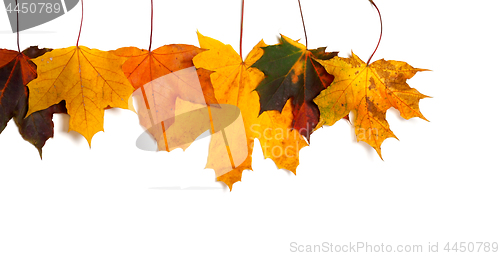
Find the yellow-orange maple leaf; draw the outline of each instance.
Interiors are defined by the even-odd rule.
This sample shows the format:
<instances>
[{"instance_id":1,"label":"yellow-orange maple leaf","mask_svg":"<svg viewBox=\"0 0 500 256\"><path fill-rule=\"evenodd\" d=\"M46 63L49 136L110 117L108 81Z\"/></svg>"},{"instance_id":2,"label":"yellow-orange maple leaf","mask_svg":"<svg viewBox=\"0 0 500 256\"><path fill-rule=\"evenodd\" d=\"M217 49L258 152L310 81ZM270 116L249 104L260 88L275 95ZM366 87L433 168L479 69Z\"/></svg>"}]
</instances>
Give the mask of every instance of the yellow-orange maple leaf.
<instances>
[{"instance_id":1,"label":"yellow-orange maple leaf","mask_svg":"<svg viewBox=\"0 0 500 256\"><path fill-rule=\"evenodd\" d=\"M331 85L314 99L320 110L320 123L318 127L324 124L331 125L353 111L355 115L353 123L358 141L364 141L374 148L381 158L381 145L384 140L391 137L397 138L390 129L386 118L386 112L389 108L393 107L399 110L401 116L406 119L417 117L427 120L419 110L419 100L427 97L408 85L405 80L412 78L418 71L428 71L424 69L415 68L404 62L391 60L387 61L382 59L368 65L352 52L352 57L348 58L335 57L326 61L318 60L330 74L336 76Z\"/></svg>"},{"instance_id":2,"label":"yellow-orange maple leaf","mask_svg":"<svg viewBox=\"0 0 500 256\"><path fill-rule=\"evenodd\" d=\"M67 48L53 50L33 60L37 67L38 77L27 85L29 89L29 109L27 116L37 111L47 108L64 100L70 117L69 130L73 130L83 135L90 145L93 135L99 131L103 131L104 109L108 107L129 108L128 101L133 91L133 87L123 73L121 66L127 59L113 54L95 49L90 49L84 46L75 46Z\"/></svg>"},{"instance_id":3,"label":"yellow-orange maple leaf","mask_svg":"<svg viewBox=\"0 0 500 256\"><path fill-rule=\"evenodd\" d=\"M248 149L241 151L246 153L245 160L241 163L235 164L231 161L232 166L229 170L222 163L226 162L227 155L222 153L221 140L213 137L211 141L207 167L215 170L219 181L223 181L231 188L234 183L241 180L242 173L244 169L253 170L251 165L254 139L259 138L265 157L273 159L279 168L287 169L295 173L296 168L299 163L299 150L307 144L303 137L295 130L291 129L292 119L293 117L291 103L287 102L281 114L276 111L268 111L259 116L259 97L255 89L264 78L264 74L256 68L251 67L263 54L261 47L267 46L261 40L248 55L244 62L230 45L226 45L214 39L198 34L200 47L208 50L194 57L193 62L197 68L203 68L214 72L211 76L216 98L220 104L229 104L239 107L243 119Z\"/></svg>"}]
</instances>

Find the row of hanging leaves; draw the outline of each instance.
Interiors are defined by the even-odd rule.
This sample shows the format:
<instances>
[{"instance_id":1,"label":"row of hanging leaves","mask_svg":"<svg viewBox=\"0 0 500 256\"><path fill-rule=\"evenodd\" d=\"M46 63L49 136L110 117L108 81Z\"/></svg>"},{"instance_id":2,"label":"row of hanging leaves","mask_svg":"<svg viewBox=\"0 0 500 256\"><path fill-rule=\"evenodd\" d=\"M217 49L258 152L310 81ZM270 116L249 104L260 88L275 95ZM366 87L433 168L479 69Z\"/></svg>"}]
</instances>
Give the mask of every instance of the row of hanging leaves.
<instances>
[{"instance_id":1,"label":"row of hanging leaves","mask_svg":"<svg viewBox=\"0 0 500 256\"><path fill-rule=\"evenodd\" d=\"M82 0L82 17L76 46L60 49L42 49L31 47L21 52L19 48L19 31L17 36L18 51L0 49L0 133L4 129L10 119L14 119L23 138L35 146L39 151L41 158L43 145L53 134L53 113L66 113L70 115L69 128L83 135L90 145L93 135L103 130L104 110L110 108L130 109L129 100L134 91L143 97L138 110L140 123L157 140L158 150L170 151L179 147L184 149L199 135L205 131L207 127L192 128L190 132L183 131L167 136L166 132L172 124L165 119L183 104L205 104L208 111L208 127L214 135L217 130L221 130L222 136L212 136L209 148L207 167L215 170L218 180L224 182L231 190L233 184L241 179L243 170L252 170L252 154L255 138L259 139L265 158L271 158L279 168L295 172L299 162L298 151L310 143L310 134L324 125L332 125L341 119L348 119L352 111L354 117L352 121L358 141L364 141L373 147L381 157L381 144L387 138L396 137L390 129L385 117L387 110L392 107L397 108L404 119L418 117L426 120L419 110L419 100L427 97L409 86L406 81L423 69L414 68L405 62L380 60L370 63L382 37L382 19L379 9L373 1L369 0L379 14L381 27L380 38L374 52L366 63L353 53L349 58L338 57L336 52L325 52L326 48L308 49L306 29L304 24L305 45L282 35L279 44L268 46L261 40L243 61L242 55L244 0L242 6L239 54L230 46L198 33L200 47L180 44L166 45L151 51L153 32L153 1L151 0L151 33L149 49L145 50L134 47L127 47L107 52L78 45L83 23L83 4ZM230 149L224 129L217 129L216 104L227 104L236 106L240 109L246 137L243 160L235 163L234 159L238 153ZM197 83L201 84L202 100L192 97L196 92L190 90L189 79L182 80L185 84L181 90L173 89L166 98L155 86L155 81L161 77L190 68L195 70ZM272 154L276 147L280 148L282 154ZM229 158L230 162L229 169L222 164ZM299 4L303 25L304 21L299 0Z\"/></svg>"}]
</instances>

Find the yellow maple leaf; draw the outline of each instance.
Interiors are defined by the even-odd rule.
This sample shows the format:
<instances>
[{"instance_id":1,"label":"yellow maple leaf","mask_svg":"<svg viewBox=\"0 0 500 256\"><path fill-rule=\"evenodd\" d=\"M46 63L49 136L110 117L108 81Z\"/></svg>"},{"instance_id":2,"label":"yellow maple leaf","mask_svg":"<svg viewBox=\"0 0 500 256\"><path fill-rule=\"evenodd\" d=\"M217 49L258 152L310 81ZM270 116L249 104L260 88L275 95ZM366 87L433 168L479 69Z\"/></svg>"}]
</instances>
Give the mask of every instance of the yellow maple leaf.
<instances>
[{"instance_id":1,"label":"yellow maple leaf","mask_svg":"<svg viewBox=\"0 0 500 256\"><path fill-rule=\"evenodd\" d=\"M219 181L223 181L231 188L234 183L241 180L243 170L253 170L251 165L254 139L258 138L262 146L265 158L270 158L277 164L278 168L287 169L295 173L296 168L299 163L299 152L302 147L307 146L307 141L295 130L291 129L292 119L293 117L291 103L287 102L281 114L276 111L268 111L259 116L259 97L255 89L264 78L264 74L256 68L250 67L264 54L261 48L267 45L261 40L248 55L244 62L232 47L198 33L200 48L208 49L194 57L193 62L197 68L202 68L212 71L211 78L216 98L220 104L229 104L239 107L243 119L247 144L247 149L241 151L246 153L244 162L235 165L231 160L232 165L230 171L222 164L227 156L223 153L222 140L212 137L208 159L207 167L215 170ZM232 150L232 154L240 154Z\"/></svg>"},{"instance_id":2,"label":"yellow maple leaf","mask_svg":"<svg viewBox=\"0 0 500 256\"><path fill-rule=\"evenodd\" d=\"M335 57L326 61L318 60L328 72L336 77L330 86L314 99L320 110L320 123L318 127L322 125L331 125L353 111L355 115L353 123L358 141L364 141L374 148L381 158L381 145L384 140L392 137L397 138L390 129L386 118L386 112L389 108L393 107L399 110L401 116L406 119L417 117L427 121L419 109L419 100L427 97L408 85L405 80L412 78L418 71L429 71L425 69L414 68L405 62L391 60L387 61L382 59L368 65L352 52L352 57L348 58Z\"/></svg>"},{"instance_id":3,"label":"yellow maple leaf","mask_svg":"<svg viewBox=\"0 0 500 256\"><path fill-rule=\"evenodd\" d=\"M127 58L117 56L111 53L89 48L82 46L76 46L54 50L32 60L37 66L38 77L27 85L29 89L29 110L26 116L37 111L45 109L65 99L67 109L70 116L69 131L73 130L83 135L90 145L93 135L99 131L103 131L104 109L108 107L129 108L128 101L133 91L133 87L123 73L121 67Z\"/></svg>"}]
</instances>

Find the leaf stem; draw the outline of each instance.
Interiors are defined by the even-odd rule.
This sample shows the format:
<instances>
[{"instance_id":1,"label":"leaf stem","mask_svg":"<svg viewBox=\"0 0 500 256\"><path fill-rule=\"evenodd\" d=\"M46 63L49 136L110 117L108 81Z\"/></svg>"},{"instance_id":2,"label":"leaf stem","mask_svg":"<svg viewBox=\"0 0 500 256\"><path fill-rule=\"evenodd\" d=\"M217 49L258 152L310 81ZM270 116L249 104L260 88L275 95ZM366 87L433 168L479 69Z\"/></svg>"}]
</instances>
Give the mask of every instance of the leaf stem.
<instances>
[{"instance_id":1,"label":"leaf stem","mask_svg":"<svg viewBox=\"0 0 500 256\"><path fill-rule=\"evenodd\" d=\"M81 0L82 12L81 22L79 32L77 41L76 46L77 48L79 45L79 41L81 33L83 22L83 14L84 10L83 5L83 0Z\"/></svg>"},{"instance_id":2,"label":"leaf stem","mask_svg":"<svg viewBox=\"0 0 500 256\"><path fill-rule=\"evenodd\" d=\"M243 62L242 48L243 34L243 30L244 14L244 0L242 0L241 18L240 27L240 56Z\"/></svg>"},{"instance_id":3,"label":"leaf stem","mask_svg":"<svg viewBox=\"0 0 500 256\"><path fill-rule=\"evenodd\" d=\"M151 52L152 41L153 35L153 0L151 0L151 28L150 37L149 52Z\"/></svg>"},{"instance_id":4,"label":"leaf stem","mask_svg":"<svg viewBox=\"0 0 500 256\"><path fill-rule=\"evenodd\" d=\"M19 36L19 12L20 11L16 12L16 16L17 22L16 20L17 32L16 30L17 34L17 42L18 52L21 53L20 49ZM15 2L16 4L16 8L18 5L18 1L16 0Z\"/></svg>"},{"instance_id":5,"label":"leaf stem","mask_svg":"<svg viewBox=\"0 0 500 256\"><path fill-rule=\"evenodd\" d=\"M369 0L371 4L375 7L379 15L381 29L380 32L380 36L376 47L374 51L370 57L367 63L367 65L369 65L372 58L376 52L380 44L382 37L383 26L382 25L382 19L381 14L379 9L373 1L374 0Z\"/></svg>"},{"instance_id":6,"label":"leaf stem","mask_svg":"<svg viewBox=\"0 0 500 256\"><path fill-rule=\"evenodd\" d=\"M306 32L306 28L305 24L302 10L300 0L298 0L299 8L302 20L303 28L304 28L304 32L306 44L306 49L308 45L307 33Z\"/></svg>"}]
</instances>

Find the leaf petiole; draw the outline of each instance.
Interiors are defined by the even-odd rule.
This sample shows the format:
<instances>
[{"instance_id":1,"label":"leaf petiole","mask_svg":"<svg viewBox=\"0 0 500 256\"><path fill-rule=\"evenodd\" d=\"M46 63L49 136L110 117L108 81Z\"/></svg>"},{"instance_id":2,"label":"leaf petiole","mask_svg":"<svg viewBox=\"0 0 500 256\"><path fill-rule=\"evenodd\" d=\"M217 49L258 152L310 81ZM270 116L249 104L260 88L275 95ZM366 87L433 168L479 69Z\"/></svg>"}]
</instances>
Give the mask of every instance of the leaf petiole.
<instances>
[{"instance_id":1,"label":"leaf petiole","mask_svg":"<svg viewBox=\"0 0 500 256\"><path fill-rule=\"evenodd\" d=\"M376 5L373 1L374 0L369 0L371 4L375 7L379 15L380 23L381 28L380 35L377 45L374 51L370 57L367 62L367 66L369 65L372 58L376 52L380 44L382 36L382 32L383 28L382 23L382 19L380 11Z\"/></svg>"},{"instance_id":2,"label":"leaf petiole","mask_svg":"<svg viewBox=\"0 0 500 256\"><path fill-rule=\"evenodd\" d=\"M242 4L241 17L240 34L240 56L243 62L242 47L243 33L243 29L244 13L244 0L242 0Z\"/></svg>"},{"instance_id":3,"label":"leaf petiole","mask_svg":"<svg viewBox=\"0 0 500 256\"><path fill-rule=\"evenodd\" d=\"M305 39L306 43L305 44L307 50L308 47L308 42L306 30L303 14L301 6L300 0L298 0L299 8L302 20L302 22L304 30Z\"/></svg>"},{"instance_id":4,"label":"leaf petiole","mask_svg":"<svg viewBox=\"0 0 500 256\"><path fill-rule=\"evenodd\" d=\"M79 41L81 33L83 22L83 10L84 12L83 5L83 0L81 0L82 12L81 22L79 32L77 41L76 46L77 48L79 45Z\"/></svg>"},{"instance_id":5,"label":"leaf petiole","mask_svg":"<svg viewBox=\"0 0 500 256\"><path fill-rule=\"evenodd\" d=\"M151 52L152 41L153 33L153 0L151 0L151 28L150 37L149 52Z\"/></svg>"},{"instance_id":6,"label":"leaf petiole","mask_svg":"<svg viewBox=\"0 0 500 256\"><path fill-rule=\"evenodd\" d=\"M16 20L17 30L17 42L18 52L21 53L20 49L19 40L19 12L16 12L16 16L17 22ZM18 1L16 0L16 6L18 6Z\"/></svg>"}]
</instances>

